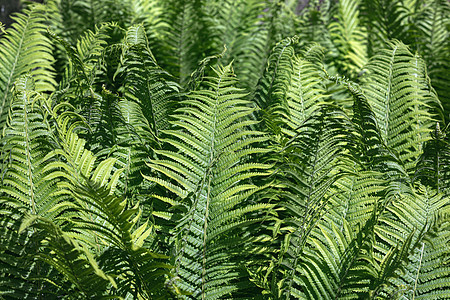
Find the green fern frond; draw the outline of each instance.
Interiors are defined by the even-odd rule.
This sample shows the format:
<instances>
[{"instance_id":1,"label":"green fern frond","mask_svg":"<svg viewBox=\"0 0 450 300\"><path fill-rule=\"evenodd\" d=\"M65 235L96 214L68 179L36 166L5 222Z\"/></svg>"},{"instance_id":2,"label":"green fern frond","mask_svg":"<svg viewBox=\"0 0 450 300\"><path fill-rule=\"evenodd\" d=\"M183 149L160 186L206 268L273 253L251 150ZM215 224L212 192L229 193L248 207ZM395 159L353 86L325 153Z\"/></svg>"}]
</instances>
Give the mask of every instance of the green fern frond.
<instances>
[{"instance_id":1,"label":"green fern frond","mask_svg":"<svg viewBox=\"0 0 450 300\"><path fill-rule=\"evenodd\" d=\"M58 126L59 147L49 154L60 159L52 161L46 165L45 171L52 171L44 178L49 181L59 179L58 185L59 189L53 194L63 194L67 198L55 206L51 210L59 213L54 223L61 224L71 224L62 229L66 235L87 249L87 255L98 255L100 267L110 276L114 276L119 284L116 292L123 297L128 293L146 298L166 293L164 286L166 270L171 266L157 260L167 258L157 254L144 247L144 242L153 230L145 224L138 226L140 219L141 213L138 205L130 209L123 198L114 195L123 170L116 167L116 159L110 158L96 164L97 159L93 153L85 148L86 142L78 137L75 130L79 125L76 114L70 112L60 113L65 108L60 106L49 111L50 116L57 122ZM108 289L104 289L98 292L104 293Z\"/></svg>"},{"instance_id":2,"label":"green fern frond","mask_svg":"<svg viewBox=\"0 0 450 300\"><path fill-rule=\"evenodd\" d=\"M53 13L59 16L52 17L56 19L52 27L56 32L60 36L67 40L70 44L75 45L80 36L89 31L95 31L97 27L104 23L114 22L123 27L130 26L132 21L136 16L132 10L132 1L125 0L121 1L117 0L66 0L64 1L57 1Z\"/></svg>"},{"instance_id":3,"label":"green fern frond","mask_svg":"<svg viewBox=\"0 0 450 300\"><path fill-rule=\"evenodd\" d=\"M160 136L159 132L167 127L168 116L171 112L171 106L176 97L178 97L179 88L177 84L171 80L171 76L158 66L149 47L146 35L142 26L134 26L129 29L126 36L127 49L123 53L124 58L123 71L125 78L125 85L127 90L124 95L131 100L139 104L143 114L146 118L152 132L155 137Z\"/></svg>"},{"instance_id":4,"label":"green fern frond","mask_svg":"<svg viewBox=\"0 0 450 300\"><path fill-rule=\"evenodd\" d=\"M101 150L97 155L106 157L111 156L118 158L122 167L126 169L125 174L121 181L120 186L124 188L125 194L133 190L137 194L137 187L143 182L140 172L146 169L145 162L152 153L151 148L159 148L159 138L162 130L168 128L168 117L179 97L179 86L173 82L174 78L158 66L149 47L145 29L142 25L129 27L123 42L119 67L114 77L114 82L118 83L120 96L105 90L102 94L103 101L101 104L102 110L100 121L93 135L88 139L92 144L99 145ZM112 146L114 153L110 150Z\"/></svg>"},{"instance_id":5,"label":"green fern frond","mask_svg":"<svg viewBox=\"0 0 450 300\"><path fill-rule=\"evenodd\" d=\"M20 201L22 207L27 207L30 214L47 215L49 209L54 205L56 200L52 195L56 188L56 182L45 181L45 176L49 174L43 170L51 157L46 156L55 145L50 126L44 112L39 108L44 96L35 91L33 77L27 76L18 79L15 86L9 115L6 121L7 126L3 132L1 141L5 144L1 150L2 169L0 184L0 192Z\"/></svg>"},{"instance_id":6,"label":"green fern frond","mask_svg":"<svg viewBox=\"0 0 450 300\"><path fill-rule=\"evenodd\" d=\"M178 79L178 83L184 87L188 80L190 75L196 68L198 62L205 57L221 52L216 49L221 49L224 45L214 45L212 33L213 20L206 13L207 0L171 0L162 2L162 9L166 12L162 17L162 23L166 26L161 26L161 31L159 35L161 40L156 41L155 50L154 52L158 61L167 71Z\"/></svg>"},{"instance_id":7,"label":"green fern frond","mask_svg":"<svg viewBox=\"0 0 450 300\"><path fill-rule=\"evenodd\" d=\"M258 21L260 21L260 15L264 13L265 3L261 1L253 0L248 1L244 0L233 1L227 0L228 1L212 2L209 14L216 16L216 23L213 29L218 31L215 35L217 38L216 44L221 45L226 45L227 50L222 61L227 64L234 60L239 60L239 54L246 45L250 37L248 36L250 31L258 26ZM236 73L239 74L240 65L236 63L237 68Z\"/></svg>"},{"instance_id":8,"label":"green fern frond","mask_svg":"<svg viewBox=\"0 0 450 300\"><path fill-rule=\"evenodd\" d=\"M295 50L294 46L297 41L297 37L292 38L287 38L277 44L273 49L268 61L268 66L258 84L256 90L254 98L256 103L261 110L261 117L269 130L276 134L279 134L284 120L290 118L289 107L287 100L287 95L294 69L294 64Z\"/></svg>"},{"instance_id":9,"label":"green fern frond","mask_svg":"<svg viewBox=\"0 0 450 300\"><path fill-rule=\"evenodd\" d=\"M384 0L363 0L361 3L361 14L363 19L363 23L367 29L367 46L368 56L371 57L376 54L376 52L383 48L385 44L394 39L400 40L406 43L411 40L408 22L408 13L407 9L402 3L404 2Z\"/></svg>"},{"instance_id":10,"label":"green fern frond","mask_svg":"<svg viewBox=\"0 0 450 300\"><path fill-rule=\"evenodd\" d=\"M153 231L153 227L146 222L139 226L141 212L137 205L129 210L126 203L122 198L114 196L113 191L121 170L117 171L110 175L114 161L105 160L101 162L88 181L84 184L76 187L72 191L74 196L90 207L86 211L95 216L95 223L90 219L79 220L73 219L74 225L73 229L76 233L78 227L83 232L86 228L97 233L105 247L99 258L99 263L107 273L117 278L118 293L124 296L129 293L135 297L151 298L168 294L165 285L166 280L172 267L167 262L168 257L153 252L143 246L146 240ZM78 208L82 211L86 209L82 206Z\"/></svg>"},{"instance_id":11,"label":"green fern frond","mask_svg":"<svg viewBox=\"0 0 450 300\"><path fill-rule=\"evenodd\" d=\"M447 54L450 48L449 38L450 10L450 5L447 1L436 0L432 1L428 1L422 5L417 5L417 10L414 16L414 23L417 27L418 35L417 40L414 45L417 47L419 52L423 57L426 62L428 71L432 84L440 98L447 112L448 112L450 105L449 90L447 82L447 72L450 65L450 58ZM448 123L449 117L448 113L445 116Z\"/></svg>"},{"instance_id":12,"label":"green fern frond","mask_svg":"<svg viewBox=\"0 0 450 300\"><path fill-rule=\"evenodd\" d=\"M289 117L285 119L286 124L285 128L281 128L283 132L291 137L295 135L295 131L301 126L303 122L311 116L318 109L321 104L324 104L327 97L323 82L322 62L323 56L323 48L317 44L313 44L308 47L298 56L293 59L293 67L291 79L288 89L287 96L287 101L289 108Z\"/></svg>"},{"instance_id":13,"label":"green fern frond","mask_svg":"<svg viewBox=\"0 0 450 300\"><path fill-rule=\"evenodd\" d=\"M425 144L423 154L422 154L418 163L415 175L423 184L429 185L437 189L438 192L441 192L447 195L450 193L450 144L449 137L447 132L448 130L441 131L439 123L436 123L436 127L432 135L432 139Z\"/></svg>"},{"instance_id":14,"label":"green fern frond","mask_svg":"<svg viewBox=\"0 0 450 300\"><path fill-rule=\"evenodd\" d=\"M449 297L450 289L449 279L450 273L450 267L447 259L449 254L448 247L450 237L448 223L448 204L441 212L436 215L430 237L424 240L412 259L409 271L411 275L409 282L410 288L408 293L414 299L427 299L431 298L440 299L445 299Z\"/></svg>"},{"instance_id":15,"label":"green fern frond","mask_svg":"<svg viewBox=\"0 0 450 300\"><path fill-rule=\"evenodd\" d=\"M280 162L280 183L286 187L281 196L281 204L286 212L280 215L286 225L286 238L284 242L278 259L282 276L279 289L283 297L300 296L299 288L300 264L306 240L318 220L320 220L328 206L329 200L327 193L335 183L346 172L341 172L342 168L346 163L344 157L348 125L351 129L351 123L343 112L331 106L324 106L305 122L300 128L297 135L286 146Z\"/></svg>"},{"instance_id":16,"label":"green fern frond","mask_svg":"<svg viewBox=\"0 0 450 300\"><path fill-rule=\"evenodd\" d=\"M161 200L173 207L173 212L168 214L162 213L157 215L166 216L176 223L172 231L172 240L175 251L175 274L181 278L180 287L191 293L191 298L216 299L232 294L237 290L239 281L244 280L238 272L240 263L232 249L246 244L245 238L240 245L233 242L232 236L238 236L240 230L250 223L260 221L261 214L273 206L265 203L246 204L244 200L260 189L250 179L266 176L271 165L246 161L251 157L266 150L251 147L254 144L268 139L261 132L250 131L249 127L257 122L246 119L253 111L242 90L235 87L236 82L230 65L214 69L216 76L203 83L210 88L192 92L173 116L173 129L164 131L168 150L155 150L160 159L151 161L149 165L153 170L162 176L143 176L148 180L156 183L163 189L161 194L155 195L155 199Z\"/></svg>"},{"instance_id":17,"label":"green fern frond","mask_svg":"<svg viewBox=\"0 0 450 300\"><path fill-rule=\"evenodd\" d=\"M433 240L432 226L435 216L445 212L449 199L422 186L418 186L414 188L397 184L393 184L388 188L386 197L387 201L385 211L380 215L379 222L374 231L377 237L378 242L375 246L374 256L377 261L382 262L382 256L390 255L394 246L400 243L406 243L410 238L412 244L416 250L410 254L409 258L402 263L404 265L401 277L391 282L398 288L405 285L408 289L401 292L403 293L413 290L417 291L413 293L423 293L427 291L426 286L424 290L417 290L419 277L425 282L432 279L427 279L427 277L420 277L421 268L422 261L432 260L436 259L434 246L427 241ZM446 239L446 234L443 230L442 238ZM449 286L442 285L443 291ZM441 272L446 272L444 267ZM425 274L428 271L422 270ZM442 240L436 239L437 242Z\"/></svg>"},{"instance_id":18,"label":"green fern frond","mask_svg":"<svg viewBox=\"0 0 450 300\"><path fill-rule=\"evenodd\" d=\"M36 91L41 92L54 90L56 85L52 64L54 60L52 54L52 46L48 38L44 35L45 29L45 19L44 10L42 5L36 4L29 9L18 15L14 18L16 22L7 30L5 34L0 36L0 71L0 130L3 130L5 123L11 100L13 83L22 75L30 74L34 79L36 86Z\"/></svg>"},{"instance_id":19,"label":"green fern frond","mask_svg":"<svg viewBox=\"0 0 450 300\"><path fill-rule=\"evenodd\" d=\"M44 250L34 254L35 258L55 268L64 278L62 282L52 282L60 289L59 294L62 295L66 294L76 299L91 297L95 297L99 299L111 299L111 297L103 293L107 290L109 284L117 288L115 281L111 276L106 274L99 268L98 264L93 256L86 247L80 244L74 239L62 231L58 226L46 219L32 215L28 215L23 220L20 230L20 232L30 227L36 230L42 231L39 233L46 236L41 241L41 246ZM112 299L119 298L113 296Z\"/></svg>"},{"instance_id":20,"label":"green fern frond","mask_svg":"<svg viewBox=\"0 0 450 300\"><path fill-rule=\"evenodd\" d=\"M399 159L403 162L405 170L410 172L422 151L423 142L429 140L433 116L429 101L438 102L437 98L433 96L423 83L427 76L417 67L421 60L412 55L406 47L400 42L390 43L390 48L381 51L378 55L374 56L368 66L369 74L364 80L362 88L368 99L369 103L373 109L382 138L387 147L396 151Z\"/></svg>"},{"instance_id":21,"label":"green fern frond","mask_svg":"<svg viewBox=\"0 0 450 300\"><path fill-rule=\"evenodd\" d=\"M334 58L331 63L337 65L337 72L341 74L348 74L350 77L356 75L363 67L367 62L367 51L364 43L365 35L364 31L359 24L359 1L349 0L350 1L342 0L334 8L336 11L335 17L336 21L332 21L328 26L330 36L331 40L337 51L336 55L330 56Z\"/></svg>"},{"instance_id":22,"label":"green fern frond","mask_svg":"<svg viewBox=\"0 0 450 300\"><path fill-rule=\"evenodd\" d=\"M23 222L24 215L29 208L20 206L15 199L0 197L0 204L2 208L0 214L0 225L2 229L0 236L0 297L8 299L26 299L44 297L51 297L56 294L64 294L57 282L61 283L64 279L57 270L37 259L36 256L40 243L45 237L45 235L30 228L20 233L19 230Z\"/></svg>"}]
</instances>

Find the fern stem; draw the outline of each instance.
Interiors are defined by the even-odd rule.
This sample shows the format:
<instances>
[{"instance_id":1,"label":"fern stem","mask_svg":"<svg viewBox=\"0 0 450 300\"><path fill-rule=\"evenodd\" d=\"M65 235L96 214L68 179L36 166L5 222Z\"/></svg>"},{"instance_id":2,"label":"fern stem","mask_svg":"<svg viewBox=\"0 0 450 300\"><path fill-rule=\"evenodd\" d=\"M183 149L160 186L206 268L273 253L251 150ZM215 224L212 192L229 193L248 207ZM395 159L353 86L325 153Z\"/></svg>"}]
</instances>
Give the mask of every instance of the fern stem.
<instances>
[{"instance_id":1,"label":"fern stem","mask_svg":"<svg viewBox=\"0 0 450 300\"><path fill-rule=\"evenodd\" d=\"M419 266L418 267L416 276L414 284L413 294L412 299L413 300L415 299L416 290L417 288L417 284L420 272L423 257L424 247L425 243L423 242L422 241L422 246L420 252Z\"/></svg>"}]
</instances>

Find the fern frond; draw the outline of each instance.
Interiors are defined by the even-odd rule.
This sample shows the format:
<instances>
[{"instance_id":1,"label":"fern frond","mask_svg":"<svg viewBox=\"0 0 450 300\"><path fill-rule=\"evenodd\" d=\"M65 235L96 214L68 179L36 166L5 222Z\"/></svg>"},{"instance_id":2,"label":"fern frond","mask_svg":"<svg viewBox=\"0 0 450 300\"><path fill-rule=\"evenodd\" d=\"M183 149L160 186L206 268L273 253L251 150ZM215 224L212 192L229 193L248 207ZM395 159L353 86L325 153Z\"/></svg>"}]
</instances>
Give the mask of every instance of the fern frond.
<instances>
[{"instance_id":1,"label":"fern frond","mask_svg":"<svg viewBox=\"0 0 450 300\"><path fill-rule=\"evenodd\" d=\"M155 198L166 202L173 207L173 213L167 214L175 223L172 234L172 241L175 251L175 274L181 278L180 286L192 295L188 298L217 299L234 293L242 283L238 284L242 279L239 270L238 252L232 249L243 245L235 244L236 238L246 225L261 219L261 213L269 209L271 205L262 203L246 204L244 200L260 189L251 179L267 175L270 165L247 162L250 157L267 150L253 148L252 144L268 139L260 132L251 131L247 128L257 122L246 119L253 111L242 90L235 87L236 82L230 65L214 69L216 76L203 83L210 88L193 92L178 110L174 114L173 129L163 131L167 137L164 140L170 150L155 150L160 159L151 161L149 165L159 176L143 176L148 180L157 184L163 189ZM245 238L241 243L246 244Z\"/></svg>"},{"instance_id":2,"label":"fern frond","mask_svg":"<svg viewBox=\"0 0 450 300\"><path fill-rule=\"evenodd\" d=\"M434 246L428 242L434 238L431 229L435 216L445 211L449 199L422 186L418 186L414 188L398 184L394 184L389 187L386 192L386 209L379 219L379 223L374 230L378 241L376 245L374 255L377 261L382 261L381 256L389 255L392 250L394 245L405 242L409 239L416 249L404 263L403 275L395 281L393 281L394 286L408 286L410 289L417 288L417 282L420 271L421 260L436 259ZM442 231L442 238L445 238L446 233ZM445 254L441 252L441 260ZM427 282L426 276L423 280ZM445 273L445 268L441 270ZM430 259L427 255L431 255Z\"/></svg>"},{"instance_id":3,"label":"fern frond","mask_svg":"<svg viewBox=\"0 0 450 300\"><path fill-rule=\"evenodd\" d=\"M222 49L223 45L214 45L211 28L213 24L213 20L206 14L207 1L203 0L171 0L163 2L162 9L167 13L162 16L162 22L165 26L161 26L161 32L158 36L162 39L158 41L154 52L158 61L167 71L178 79L178 83L184 87L188 80L190 75L196 68L198 62L203 58L220 52L215 49Z\"/></svg>"},{"instance_id":4,"label":"fern frond","mask_svg":"<svg viewBox=\"0 0 450 300\"><path fill-rule=\"evenodd\" d=\"M30 226L35 229L41 231L40 234L45 236L41 241L41 246L44 250L34 254L37 259L53 267L63 275L64 281L52 283L61 288L60 295L69 295L75 298L95 297L99 299L112 299L105 292L110 284L116 288L117 286L114 280L111 276L104 273L99 267L95 259L88 249L82 245L65 233L57 226L47 219L31 215L24 217L20 232L26 229ZM119 297L111 297L114 299Z\"/></svg>"},{"instance_id":5,"label":"fern frond","mask_svg":"<svg viewBox=\"0 0 450 300\"><path fill-rule=\"evenodd\" d=\"M172 267L167 262L168 257L155 253L144 247L144 242L153 231L152 226L148 226L148 221L138 227L141 213L137 205L130 209L126 208L127 204L123 199L113 195L115 182L117 182L121 170L117 171L111 175L110 174L114 161L104 160L97 168L92 175L91 179L84 184L76 187L72 190L72 195L91 207L86 210L96 217L94 222L90 219L79 220L73 219L75 232L78 226L82 231L87 228L99 234L99 239L107 246L99 257L99 263L107 273L117 277L118 291L124 297L128 292L136 297L152 298L168 294L165 285L166 280ZM85 210L82 205L79 210Z\"/></svg>"},{"instance_id":6,"label":"fern frond","mask_svg":"<svg viewBox=\"0 0 450 300\"><path fill-rule=\"evenodd\" d=\"M297 135L288 143L280 161L280 183L286 187L281 195L282 199L281 205L287 211L280 215L286 225L286 237L278 259L282 276L280 292L284 297L288 298L299 294L299 288L300 264L306 240L317 221L321 219L329 203L328 191L343 174L342 167L346 164L344 158L347 130L351 124L343 112L331 106L324 106L305 122L300 128Z\"/></svg>"},{"instance_id":7,"label":"fern frond","mask_svg":"<svg viewBox=\"0 0 450 300\"><path fill-rule=\"evenodd\" d=\"M359 1L350 0L350 1L342 0L335 7L336 12L335 17L336 21L332 21L328 26L330 34L331 40L336 48L337 52L333 57L331 64L336 64L338 73L353 76L357 74L367 62L367 52L364 42L365 36L364 31L359 24Z\"/></svg>"},{"instance_id":8,"label":"fern frond","mask_svg":"<svg viewBox=\"0 0 450 300\"><path fill-rule=\"evenodd\" d=\"M43 297L51 297L58 294L63 294L57 283L64 280L57 270L46 264L36 258L37 250L40 245L40 241L45 238L44 234L35 231L37 230L29 229L19 233L20 228L27 210L29 211L27 207L22 207L15 199L2 197L0 200L0 206L2 209L0 212L0 225L2 229L0 236L0 296L9 299L22 299Z\"/></svg>"},{"instance_id":9,"label":"fern frond","mask_svg":"<svg viewBox=\"0 0 450 300\"><path fill-rule=\"evenodd\" d=\"M212 29L218 32L214 35L218 40L214 42L218 45L225 45L227 50L222 61L227 64L231 62L234 59L238 59L238 55L246 45L245 44L249 37L248 35L251 30L257 26L258 21L260 21L260 15L264 13L263 9L267 6L264 2L255 0L245 1L242 0L234 1L225 0L227 1L216 1L209 4L209 14L216 16L215 21L215 25ZM239 68L240 67L237 63L235 67ZM239 70L235 70L238 74Z\"/></svg>"},{"instance_id":10,"label":"fern frond","mask_svg":"<svg viewBox=\"0 0 450 300\"><path fill-rule=\"evenodd\" d=\"M447 71L450 65L450 59L447 54L450 48L449 37L450 5L447 1L436 0L434 1L428 1L421 6L418 6L418 10L415 15L414 23L418 28L418 36L415 45L426 62L429 75L431 79L431 82L444 106L446 113L445 117L448 123L449 117L448 112L450 108L449 88L447 82Z\"/></svg>"},{"instance_id":11,"label":"fern frond","mask_svg":"<svg viewBox=\"0 0 450 300\"><path fill-rule=\"evenodd\" d=\"M291 80L288 88L287 101L289 108L289 117L285 119L286 126L281 130L292 137L297 129L318 109L320 105L325 103L327 96L324 88L322 76L323 74L322 70L323 48L316 44L312 44L302 51L302 54L294 58Z\"/></svg>"},{"instance_id":12,"label":"fern frond","mask_svg":"<svg viewBox=\"0 0 450 300\"><path fill-rule=\"evenodd\" d=\"M287 95L294 69L295 48L293 46L297 41L297 37L292 38L287 38L277 44L273 49L268 61L268 66L258 84L256 90L254 98L256 103L261 109L261 114L265 124L269 130L276 134L280 133L282 124L284 120L289 118L289 106L287 100Z\"/></svg>"},{"instance_id":13,"label":"fern frond","mask_svg":"<svg viewBox=\"0 0 450 300\"><path fill-rule=\"evenodd\" d=\"M179 88L177 84L171 80L171 76L158 66L149 47L146 35L142 26L134 26L129 28L126 37L127 48L123 55L124 59L123 70L125 78L126 92L126 97L140 105L143 114L146 118L152 132L156 137L160 135L159 132L167 127L168 116L171 112L170 108L172 103L178 95Z\"/></svg>"},{"instance_id":14,"label":"fern frond","mask_svg":"<svg viewBox=\"0 0 450 300\"><path fill-rule=\"evenodd\" d=\"M45 181L45 176L49 174L43 170L51 157L47 156L56 143L52 138L52 132L45 114L39 107L44 96L35 91L33 77L27 76L18 79L14 88L11 106L6 128L3 133L1 140L4 144L1 154L2 166L0 192L19 201L31 214L47 215L49 209L54 205L56 200L52 195L56 188L56 182Z\"/></svg>"},{"instance_id":15,"label":"fern frond","mask_svg":"<svg viewBox=\"0 0 450 300\"><path fill-rule=\"evenodd\" d=\"M36 91L41 92L54 90L56 85L54 78L54 70L52 66L53 61L52 50L52 46L49 40L44 34L46 28L44 10L42 5L37 4L15 17L15 22L12 27L8 29L4 35L1 35L0 44L0 79L0 130L4 129L7 114L10 105L12 93L11 93L14 82L22 75L30 74L34 79L36 86Z\"/></svg>"},{"instance_id":16,"label":"fern frond","mask_svg":"<svg viewBox=\"0 0 450 300\"><path fill-rule=\"evenodd\" d=\"M438 192L441 192L447 195L450 193L450 144L449 137L447 132L448 130L441 131L439 123L436 123L436 127L432 135L432 139L425 144L423 153L420 158L415 175L424 184L429 185L437 189Z\"/></svg>"},{"instance_id":17,"label":"fern frond","mask_svg":"<svg viewBox=\"0 0 450 300\"><path fill-rule=\"evenodd\" d=\"M415 299L427 299L431 298L440 299L445 299L449 297L450 289L449 281L450 271L450 267L447 259L449 254L448 247L450 237L448 223L448 206L436 215L430 237L424 240L412 259L410 266L410 281L409 279L410 289L409 294Z\"/></svg>"},{"instance_id":18,"label":"fern frond","mask_svg":"<svg viewBox=\"0 0 450 300\"><path fill-rule=\"evenodd\" d=\"M411 38L409 37L408 12L403 3L404 2L384 0L365 0L361 2L361 12L363 23L367 29L367 40L368 56L371 57L378 51L383 48L385 44L391 40L396 39L407 43Z\"/></svg>"},{"instance_id":19,"label":"fern frond","mask_svg":"<svg viewBox=\"0 0 450 300\"><path fill-rule=\"evenodd\" d=\"M365 79L362 87L375 114L382 138L387 147L396 151L399 159L403 162L406 171L410 172L422 151L423 143L430 138L433 114L429 104L432 95L428 89L423 83L425 76L417 66L418 58L413 56L403 44L399 42L390 43L390 48L383 50L377 55L372 58L371 62L367 67L370 73ZM435 97L431 101L439 102Z\"/></svg>"},{"instance_id":20,"label":"fern frond","mask_svg":"<svg viewBox=\"0 0 450 300\"><path fill-rule=\"evenodd\" d=\"M116 167L116 159L109 158L97 164L95 155L84 147L86 142L78 137L75 130L79 125L78 116L60 105L47 112L58 125L59 147L48 155L59 158L47 164L44 170L51 172L44 178L49 181L59 179L58 185L59 189L55 194L64 194L66 199L51 209L59 214L55 220L56 224L71 224L62 229L66 235L86 249L86 255L96 256L103 271L114 277L118 283L117 294L125 297L127 293L147 298L168 292L163 288L169 265L159 260L167 258L155 253L144 247L144 242L153 230L144 224L139 227L141 213L138 205L130 209L126 200L115 195L116 189L123 170ZM99 293L105 293L107 289L102 289Z\"/></svg>"}]
</instances>

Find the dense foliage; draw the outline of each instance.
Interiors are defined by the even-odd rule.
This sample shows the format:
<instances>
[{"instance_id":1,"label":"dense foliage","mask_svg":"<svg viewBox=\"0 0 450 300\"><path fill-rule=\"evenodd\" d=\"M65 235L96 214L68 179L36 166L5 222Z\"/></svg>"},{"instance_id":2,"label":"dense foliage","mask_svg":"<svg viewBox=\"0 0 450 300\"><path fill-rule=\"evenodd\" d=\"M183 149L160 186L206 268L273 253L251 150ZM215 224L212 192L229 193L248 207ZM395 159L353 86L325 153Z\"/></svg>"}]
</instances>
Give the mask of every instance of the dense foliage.
<instances>
[{"instance_id":1,"label":"dense foliage","mask_svg":"<svg viewBox=\"0 0 450 300\"><path fill-rule=\"evenodd\" d=\"M254 0L47 0L45 4L28 3L10 28L0 32L0 299L446 299L450 298L450 92L448 81L450 66L450 6L448 0L312 0L308 1Z\"/></svg>"}]
</instances>

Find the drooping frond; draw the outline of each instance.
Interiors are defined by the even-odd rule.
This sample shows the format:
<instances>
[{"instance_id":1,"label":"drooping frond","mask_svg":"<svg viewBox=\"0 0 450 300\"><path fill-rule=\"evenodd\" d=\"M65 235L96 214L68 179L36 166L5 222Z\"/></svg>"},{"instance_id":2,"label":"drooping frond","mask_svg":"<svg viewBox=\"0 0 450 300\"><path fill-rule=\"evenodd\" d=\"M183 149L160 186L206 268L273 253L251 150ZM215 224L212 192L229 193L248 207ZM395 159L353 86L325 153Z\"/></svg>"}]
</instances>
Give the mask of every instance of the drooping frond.
<instances>
[{"instance_id":1,"label":"drooping frond","mask_svg":"<svg viewBox=\"0 0 450 300\"><path fill-rule=\"evenodd\" d=\"M37 253L33 253L35 259L48 264L61 273L63 279L59 279L59 282L51 282L59 288L58 295L68 295L75 299L94 297L98 299L111 299L110 296L103 295L108 288L108 285L111 284L116 287L114 280L111 276L107 275L99 268L98 264L93 256L86 247L80 244L73 238L64 232L56 225L49 220L33 215L29 215L24 218L20 231L35 229L34 235L39 235L42 249ZM43 278L36 277L39 280L44 280L45 277L40 274Z\"/></svg>"},{"instance_id":2,"label":"drooping frond","mask_svg":"<svg viewBox=\"0 0 450 300\"><path fill-rule=\"evenodd\" d=\"M174 249L175 267L174 273L181 278L180 287L191 294L191 299L218 299L226 295L232 295L239 287L244 288L248 285L238 267L242 262L238 261L239 251L232 250L243 246L245 239L239 236L240 229L246 224L260 220L261 214L272 205L261 203L244 203L247 198L260 189L251 179L266 175L269 165L246 161L252 156L267 150L253 148L252 144L267 140L261 132L249 130L249 126L257 122L246 119L253 110L242 91L234 86L236 82L230 65L214 69L216 76L204 83L210 88L192 92L173 116L173 129L164 131L167 148L155 151L160 159L151 161L149 165L155 172L153 176L143 176L148 180L156 183L165 190L160 194L154 194L155 200L166 202L173 207L173 211L155 211L154 215L173 221L176 225L172 230L172 241Z\"/></svg>"},{"instance_id":3,"label":"drooping frond","mask_svg":"<svg viewBox=\"0 0 450 300\"><path fill-rule=\"evenodd\" d=\"M78 137L75 130L80 124L78 116L62 105L58 105L48 112L52 120L57 123L58 147L48 155L57 158L46 165L44 171L52 171L44 177L47 181L59 179L58 190L54 194L64 194L66 198L50 210L59 213L53 222L57 224L66 224L61 229L63 233L81 245L85 251L84 255L91 256L91 260L97 260L100 267L109 276L113 276L118 283L117 294L124 297L129 293L137 297L151 298L156 295L164 295L167 291L163 286L170 266L163 262L166 258L147 249L144 244L152 230L144 221L141 225L141 212L138 205L131 209L126 200L115 194L123 170L116 167L117 160L113 158L106 159L97 164L95 155L85 148L86 142ZM108 288L98 291L102 295L106 295ZM65 269L55 261L55 267ZM89 281L87 277L81 279ZM91 276L88 271L86 276Z\"/></svg>"},{"instance_id":4,"label":"drooping frond","mask_svg":"<svg viewBox=\"0 0 450 300\"><path fill-rule=\"evenodd\" d=\"M168 292L164 286L168 278L170 266L167 261L168 257L153 252L143 245L150 234L154 234L153 226L148 226L148 221L139 226L141 212L138 205L129 209L126 200L112 194L122 169L110 174L115 160L105 160L98 165L91 178L84 184L73 187L72 193L82 204L77 209L86 212L91 218L73 218L74 225L70 234L77 234L78 227L82 232L88 229L96 233L98 237L97 241L102 249L99 259L99 264L108 275L116 277L118 294L124 297L128 293L134 296L149 299L156 297L168 296ZM95 215L95 222L91 219Z\"/></svg>"},{"instance_id":5,"label":"drooping frond","mask_svg":"<svg viewBox=\"0 0 450 300\"><path fill-rule=\"evenodd\" d=\"M49 40L44 34L46 28L44 10L41 5L33 5L31 8L16 16L15 21L12 27L8 29L4 35L0 35L0 130L3 130L8 112L10 104L14 82L22 75L30 74L34 79L36 86L36 91L40 92L47 91L54 91L56 83L54 80L54 76L52 64L53 60L52 53L52 46Z\"/></svg>"},{"instance_id":6,"label":"drooping frond","mask_svg":"<svg viewBox=\"0 0 450 300\"><path fill-rule=\"evenodd\" d=\"M411 261L409 272L410 276L409 281L410 290L406 293L415 299L447 299L450 295L450 266L447 258L449 254L450 233L448 225L448 204L436 216L433 220L431 231L431 237L423 241ZM439 200L440 196L434 196L435 200ZM439 202L433 200L434 204ZM448 203L448 197L445 201Z\"/></svg>"},{"instance_id":7,"label":"drooping frond","mask_svg":"<svg viewBox=\"0 0 450 300\"><path fill-rule=\"evenodd\" d=\"M236 38L236 42L232 46L230 53L227 57L234 59L235 70L237 75L240 79L240 85L250 94L254 93L257 85L264 73L272 50L280 40L288 36L293 36L295 33L292 22L292 16L282 1L277 0L272 2L260 1L258 4L251 1L246 3L247 7L243 12L249 15L242 16L244 22L247 26L239 28L240 35Z\"/></svg>"},{"instance_id":8,"label":"drooping frond","mask_svg":"<svg viewBox=\"0 0 450 300\"><path fill-rule=\"evenodd\" d=\"M374 256L376 260L382 261L382 257L389 254L395 246L411 238L416 249L404 263L405 267L401 276L392 282L392 286L385 291L392 291L400 286L405 285L409 288L400 292L408 294L408 290L417 290L412 293L418 294L430 292L430 294L435 293L433 284L439 284L439 281L433 283L434 280L432 272L427 276L428 271L426 266L424 270L421 270L422 261L427 261L436 259L436 251L434 243L442 242L449 238L445 230L441 231L441 236L435 239L432 227L436 216L441 215L448 210L448 198L429 189L419 185L412 187L400 184L391 184L386 191L385 202L385 209L379 218L379 222L374 231L377 238L377 243L375 246ZM447 268L444 262L443 268L438 268L435 272L440 272L443 277L448 276ZM442 293L448 293L449 285L441 285ZM430 284L429 288L425 283L418 291L417 289L420 282L424 283L428 281Z\"/></svg>"},{"instance_id":9,"label":"drooping frond","mask_svg":"<svg viewBox=\"0 0 450 300\"><path fill-rule=\"evenodd\" d=\"M406 174L402 163L393 151L387 147L385 141L382 136L378 125L376 115L371 106L368 99L359 85L344 78L337 76L328 76L329 80L333 81L342 86L350 93L353 99L352 118L354 129L352 138L353 142L349 144L350 155L353 157L353 161L358 162L359 167L353 166L359 172L363 170L381 172L383 176L391 179L400 177L403 178ZM362 170L357 169L362 166Z\"/></svg>"},{"instance_id":10,"label":"drooping frond","mask_svg":"<svg viewBox=\"0 0 450 300\"><path fill-rule=\"evenodd\" d=\"M35 230L29 229L19 233L19 230L23 222L25 214L29 211L27 207L20 207L20 203L11 198L0 197L0 225L2 229L0 233L0 297L7 299L35 299L41 297L51 297L56 294L63 294L59 286L54 283L64 280L57 270L41 261L37 260L36 254L41 242L45 237L45 234L35 232Z\"/></svg>"}]
</instances>

